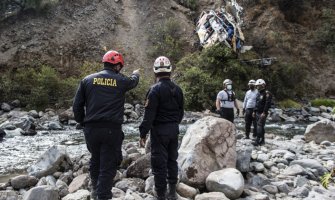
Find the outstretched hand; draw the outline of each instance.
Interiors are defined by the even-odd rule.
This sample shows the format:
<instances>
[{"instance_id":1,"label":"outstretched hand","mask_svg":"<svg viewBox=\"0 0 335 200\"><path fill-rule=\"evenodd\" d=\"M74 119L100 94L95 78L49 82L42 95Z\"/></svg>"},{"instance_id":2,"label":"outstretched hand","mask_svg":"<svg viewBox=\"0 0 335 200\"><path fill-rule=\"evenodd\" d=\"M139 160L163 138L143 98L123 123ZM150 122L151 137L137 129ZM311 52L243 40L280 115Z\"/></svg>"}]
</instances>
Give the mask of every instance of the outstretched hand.
<instances>
[{"instance_id":1,"label":"outstretched hand","mask_svg":"<svg viewBox=\"0 0 335 200\"><path fill-rule=\"evenodd\" d=\"M133 71L133 74L135 74L139 75L140 73L140 68L138 69Z\"/></svg>"}]
</instances>

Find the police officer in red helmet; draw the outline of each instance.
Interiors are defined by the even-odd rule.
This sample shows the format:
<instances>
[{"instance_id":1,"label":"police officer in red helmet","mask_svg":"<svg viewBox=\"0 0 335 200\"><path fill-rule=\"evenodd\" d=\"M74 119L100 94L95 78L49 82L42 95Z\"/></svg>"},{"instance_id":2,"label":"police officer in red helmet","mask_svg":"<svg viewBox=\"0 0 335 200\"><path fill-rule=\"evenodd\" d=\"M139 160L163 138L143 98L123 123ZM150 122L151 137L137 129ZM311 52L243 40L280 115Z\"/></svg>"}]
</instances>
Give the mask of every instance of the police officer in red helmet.
<instances>
[{"instance_id":1,"label":"police officer in red helmet","mask_svg":"<svg viewBox=\"0 0 335 200\"><path fill-rule=\"evenodd\" d=\"M124 65L124 61L122 55L116 51L108 51L103 57L104 68L102 71L89 75L82 80L79 85L74 101L73 106L74 115L76 121L84 126L84 134L88 150L91 154L90 167L90 174L92 186L91 198L101 200L113 199L111 191L114 178L118 167L122 160L122 156L121 147L124 137L121 127L123 120L124 113L125 93L130 90L136 87L139 81L139 70L135 70L130 77L123 76L120 72Z\"/></svg>"}]
</instances>

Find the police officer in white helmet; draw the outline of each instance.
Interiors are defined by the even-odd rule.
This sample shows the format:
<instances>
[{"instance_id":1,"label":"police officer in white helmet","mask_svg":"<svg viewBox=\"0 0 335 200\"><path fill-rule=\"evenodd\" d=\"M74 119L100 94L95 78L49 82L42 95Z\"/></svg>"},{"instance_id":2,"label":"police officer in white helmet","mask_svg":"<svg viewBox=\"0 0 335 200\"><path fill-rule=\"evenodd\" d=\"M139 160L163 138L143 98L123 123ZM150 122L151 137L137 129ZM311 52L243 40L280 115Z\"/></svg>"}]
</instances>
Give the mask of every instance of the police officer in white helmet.
<instances>
[{"instance_id":1,"label":"police officer in white helmet","mask_svg":"<svg viewBox=\"0 0 335 200\"><path fill-rule=\"evenodd\" d=\"M178 166L177 162L178 152L178 143L179 125L183 118L184 112L184 101L182 89L170 79L172 68L171 64L168 58L164 56L160 56L155 60L153 68L157 81L150 89L147 94L147 98L143 120L139 128L141 137L140 142L141 146L145 146L146 136L150 130L151 148L151 164L155 185L154 192L158 200L177 200L176 186L178 179Z\"/></svg>"},{"instance_id":2,"label":"police officer in white helmet","mask_svg":"<svg viewBox=\"0 0 335 200\"><path fill-rule=\"evenodd\" d=\"M256 107L255 105L253 116L256 117L257 123L257 136L256 140L253 144L256 146L265 144L265 129L264 129L267 116L268 116L268 112L271 105L272 99L272 94L267 90L266 89L266 84L264 80L262 79L258 79L255 84L257 88L258 92L256 99Z\"/></svg>"},{"instance_id":3,"label":"police officer in white helmet","mask_svg":"<svg viewBox=\"0 0 335 200\"><path fill-rule=\"evenodd\" d=\"M235 94L235 93L232 89L232 84L233 82L229 79L225 79L223 83L223 85L224 89L218 93L216 101L216 108L218 113L220 113L220 116L225 119L233 123L234 123L234 106L237 110L237 117L239 114L239 110L236 99Z\"/></svg>"}]
</instances>

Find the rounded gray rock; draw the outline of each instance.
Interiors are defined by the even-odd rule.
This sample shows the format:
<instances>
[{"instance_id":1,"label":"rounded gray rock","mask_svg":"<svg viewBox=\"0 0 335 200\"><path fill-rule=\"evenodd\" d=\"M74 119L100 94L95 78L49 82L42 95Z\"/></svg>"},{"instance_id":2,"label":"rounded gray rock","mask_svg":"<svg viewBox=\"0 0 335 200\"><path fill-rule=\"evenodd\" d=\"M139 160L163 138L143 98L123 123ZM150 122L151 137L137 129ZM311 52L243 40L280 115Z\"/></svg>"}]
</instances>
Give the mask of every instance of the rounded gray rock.
<instances>
[{"instance_id":1,"label":"rounded gray rock","mask_svg":"<svg viewBox=\"0 0 335 200\"><path fill-rule=\"evenodd\" d=\"M225 195L224 193L218 192L211 192L209 193L204 193L200 194L195 197L195 200L229 200Z\"/></svg>"},{"instance_id":2,"label":"rounded gray rock","mask_svg":"<svg viewBox=\"0 0 335 200\"><path fill-rule=\"evenodd\" d=\"M23 200L59 200L60 197L59 196L58 191L56 187L46 186L40 186L32 188L30 190L26 192L23 198Z\"/></svg>"},{"instance_id":3,"label":"rounded gray rock","mask_svg":"<svg viewBox=\"0 0 335 200\"><path fill-rule=\"evenodd\" d=\"M10 182L11 186L15 189L21 189L34 186L38 183L38 179L32 176L26 175L22 175L15 177L10 180Z\"/></svg>"},{"instance_id":4,"label":"rounded gray rock","mask_svg":"<svg viewBox=\"0 0 335 200\"><path fill-rule=\"evenodd\" d=\"M227 198L231 199L235 199L239 197L242 193L244 188L244 179L242 175L239 171L234 168L228 168L222 170L213 172L207 177L206 182L206 187L208 191L215 192L220 192L224 193Z\"/></svg>"}]
</instances>

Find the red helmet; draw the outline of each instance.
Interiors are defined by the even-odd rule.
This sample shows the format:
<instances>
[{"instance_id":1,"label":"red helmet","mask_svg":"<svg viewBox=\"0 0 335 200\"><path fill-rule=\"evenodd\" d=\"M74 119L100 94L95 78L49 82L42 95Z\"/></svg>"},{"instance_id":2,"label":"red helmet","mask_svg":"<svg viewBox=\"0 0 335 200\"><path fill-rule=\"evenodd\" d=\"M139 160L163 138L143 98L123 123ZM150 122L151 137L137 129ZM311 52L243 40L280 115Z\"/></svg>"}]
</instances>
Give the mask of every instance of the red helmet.
<instances>
[{"instance_id":1,"label":"red helmet","mask_svg":"<svg viewBox=\"0 0 335 200\"><path fill-rule=\"evenodd\" d=\"M119 53L116 51L112 50L105 53L105 55L103 57L102 61L103 63L106 62L113 64L117 64L120 63L123 67L124 65L124 63L123 56Z\"/></svg>"}]
</instances>

